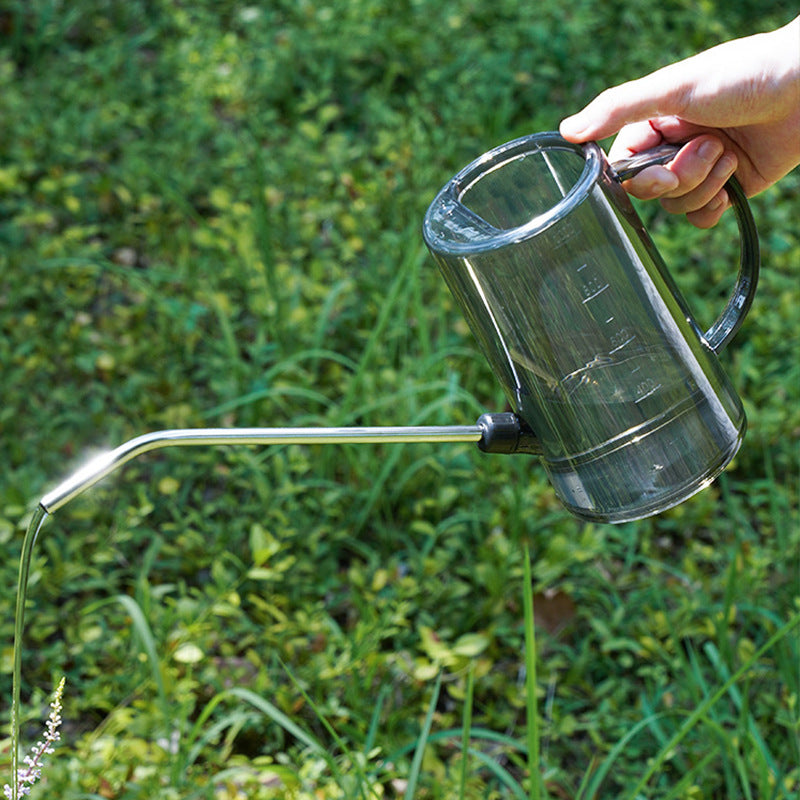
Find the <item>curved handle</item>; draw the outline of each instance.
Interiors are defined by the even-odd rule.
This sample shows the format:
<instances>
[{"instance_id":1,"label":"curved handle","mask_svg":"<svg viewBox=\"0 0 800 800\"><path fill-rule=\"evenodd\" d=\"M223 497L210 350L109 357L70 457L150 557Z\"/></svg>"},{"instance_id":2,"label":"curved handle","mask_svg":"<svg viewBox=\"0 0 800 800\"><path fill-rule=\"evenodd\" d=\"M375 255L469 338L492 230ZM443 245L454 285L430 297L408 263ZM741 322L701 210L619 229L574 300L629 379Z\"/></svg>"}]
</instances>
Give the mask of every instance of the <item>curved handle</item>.
<instances>
[{"instance_id":1,"label":"curved handle","mask_svg":"<svg viewBox=\"0 0 800 800\"><path fill-rule=\"evenodd\" d=\"M723 312L704 335L709 346L717 353L723 349L738 331L753 301L757 285L760 266L760 255L757 229L745 194L737 179L732 176L725 184L737 221L741 238L739 274L732 294ZM629 158L615 162L611 166L620 182L626 180L647 167L670 162L681 148L670 144L663 144Z\"/></svg>"}]
</instances>

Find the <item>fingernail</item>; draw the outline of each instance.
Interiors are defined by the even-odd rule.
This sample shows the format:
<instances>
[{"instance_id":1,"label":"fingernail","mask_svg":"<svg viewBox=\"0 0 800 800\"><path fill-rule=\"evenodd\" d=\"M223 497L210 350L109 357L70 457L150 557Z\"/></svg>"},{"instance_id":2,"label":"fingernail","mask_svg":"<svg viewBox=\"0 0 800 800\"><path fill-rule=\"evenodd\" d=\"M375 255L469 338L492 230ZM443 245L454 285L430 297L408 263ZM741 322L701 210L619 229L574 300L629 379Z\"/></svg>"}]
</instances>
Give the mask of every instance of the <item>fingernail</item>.
<instances>
[{"instance_id":1,"label":"fingernail","mask_svg":"<svg viewBox=\"0 0 800 800\"><path fill-rule=\"evenodd\" d=\"M562 136L568 137L580 138L586 126L581 122L580 115L574 115L565 119L560 123L559 130Z\"/></svg>"},{"instance_id":2,"label":"fingernail","mask_svg":"<svg viewBox=\"0 0 800 800\"><path fill-rule=\"evenodd\" d=\"M715 139L710 139L703 142L698 149L697 154L700 159L707 162L713 162L720 157L724 149L722 143Z\"/></svg>"},{"instance_id":3,"label":"fingernail","mask_svg":"<svg viewBox=\"0 0 800 800\"><path fill-rule=\"evenodd\" d=\"M651 179L649 183L650 190L655 194L659 195L663 193L677 188L679 181L678 177L673 173L667 170L663 170L656 176Z\"/></svg>"}]
</instances>

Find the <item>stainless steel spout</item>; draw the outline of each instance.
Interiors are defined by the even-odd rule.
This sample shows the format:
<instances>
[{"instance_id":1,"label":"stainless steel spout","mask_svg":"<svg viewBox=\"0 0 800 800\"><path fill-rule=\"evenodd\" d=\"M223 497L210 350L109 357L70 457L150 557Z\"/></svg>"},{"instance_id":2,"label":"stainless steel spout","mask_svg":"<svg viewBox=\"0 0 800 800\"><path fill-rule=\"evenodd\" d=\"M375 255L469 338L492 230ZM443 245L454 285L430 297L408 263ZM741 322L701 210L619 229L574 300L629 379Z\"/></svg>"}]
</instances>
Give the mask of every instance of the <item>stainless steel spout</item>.
<instances>
[{"instance_id":1,"label":"stainless steel spout","mask_svg":"<svg viewBox=\"0 0 800 800\"><path fill-rule=\"evenodd\" d=\"M480 442L484 436L485 426L478 424L463 426L344 427L338 428L243 428L176 429L157 431L139 436L111 450L97 456L41 498L40 505L51 514L111 473L139 455L158 449L182 446L299 444L393 443L450 442Z\"/></svg>"}]
</instances>

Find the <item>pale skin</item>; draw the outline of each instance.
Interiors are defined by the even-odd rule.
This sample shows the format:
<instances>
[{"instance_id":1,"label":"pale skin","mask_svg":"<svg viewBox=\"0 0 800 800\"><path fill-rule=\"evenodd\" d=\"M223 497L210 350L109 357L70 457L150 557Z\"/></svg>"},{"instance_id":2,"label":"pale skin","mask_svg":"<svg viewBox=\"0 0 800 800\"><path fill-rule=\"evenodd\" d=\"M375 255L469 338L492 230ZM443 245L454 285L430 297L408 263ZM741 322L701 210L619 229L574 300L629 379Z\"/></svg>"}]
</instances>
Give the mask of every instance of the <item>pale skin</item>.
<instances>
[{"instance_id":1,"label":"pale skin","mask_svg":"<svg viewBox=\"0 0 800 800\"><path fill-rule=\"evenodd\" d=\"M685 144L668 165L649 167L623 184L628 192L642 199L659 199L668 212L685 214L691 223L702 229L716 224L730 203L724 184L734 172L748 197L760 193L800 164L800 16L782 28L725 43L636 80L603 91L581 111L561 122L560 132L567 140L578 143L617 135L608 155L612 163L664 142Z\"/></svg>"}]
</instances>

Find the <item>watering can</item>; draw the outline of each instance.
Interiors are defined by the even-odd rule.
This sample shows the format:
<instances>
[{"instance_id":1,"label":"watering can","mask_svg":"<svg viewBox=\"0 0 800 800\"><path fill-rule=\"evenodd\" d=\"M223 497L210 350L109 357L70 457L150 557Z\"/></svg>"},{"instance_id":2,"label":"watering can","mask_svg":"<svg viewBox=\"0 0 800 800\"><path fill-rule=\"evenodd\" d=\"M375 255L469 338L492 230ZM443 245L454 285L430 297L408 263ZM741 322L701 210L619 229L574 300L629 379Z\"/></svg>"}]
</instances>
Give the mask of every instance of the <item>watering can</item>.
<instances>
[{"instance_id":1,"label":"watering can","mask_svg":"<svg viewBox=\"0 0 800 800\"><path fill-rule=\"evenodd\" d=\"M424 238L514 411L527 430L526 449L539 452L556 493L567 508L580 517L603 522L623 522L652 515L676 505L709 484L734 457L747 427L743 407L717 357L739 328L753 300L759 268L758 238L746 197L734 178L727 185L742 237L739 275L730 300L717 321L705 332L698 326L620 183L650 165L670 161L679 148L670 144L611 165L597 144L572 145L553 132L522 137L489 151L458 173L435 198L424 219Z\"/></svg>"},{"instance_id":2,"label":"watering can","mask_svg":"<svg viewBox=\"0 0 800 800\"><path fill-rule=\"evenodd\" d=\"M597 144L573 145L552 132L520 138L486 153L456 175L436 197L425 216L423 232L427 244L511 404L513 412L483 414L474 425L402 427L177 429L147 433L95 458L40 499L41 510L50 514L127 462L150 450L176 446L430 442L475 442L484 452L540 454L555 491L567 508L581 518L618 523L655 514L678 503L710 483L736 453L746 428L743 408L716 356L737 330L752 301L759 267L757 234L745 196L733 177L728 183L742 238L741 266L734 293L718 321L705 334L697 326L620 183L649 164L669 162L678 148L659 148L611 166Z\"/></svg>"}]
</instances>

